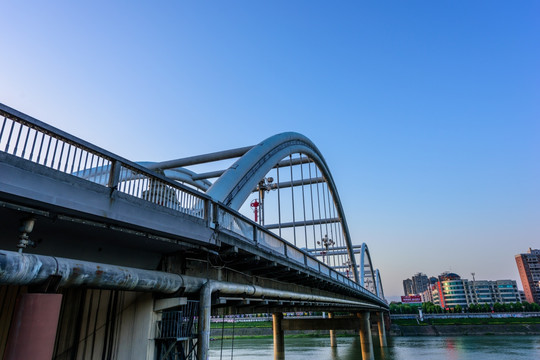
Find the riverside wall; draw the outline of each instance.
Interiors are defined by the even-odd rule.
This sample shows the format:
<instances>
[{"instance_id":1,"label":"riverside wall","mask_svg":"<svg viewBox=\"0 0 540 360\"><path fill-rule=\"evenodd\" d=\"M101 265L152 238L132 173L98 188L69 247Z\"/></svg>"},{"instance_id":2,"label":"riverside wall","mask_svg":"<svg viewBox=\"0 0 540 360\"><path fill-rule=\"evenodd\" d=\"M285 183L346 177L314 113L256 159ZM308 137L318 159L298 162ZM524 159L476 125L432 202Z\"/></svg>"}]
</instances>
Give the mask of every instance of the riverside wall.
<instances>
[{"instance_id":1,"label":"riverside wall","mask_svg":"<svg viewBox=\"0 0 540 360\"><path fill-rule=\"evenodd\" d=\"M540 324L493 324L471 325L403 325L392 324L390 331L390 336L454 336L507 335L540 335Z\"/></svg>"}]
</instances>

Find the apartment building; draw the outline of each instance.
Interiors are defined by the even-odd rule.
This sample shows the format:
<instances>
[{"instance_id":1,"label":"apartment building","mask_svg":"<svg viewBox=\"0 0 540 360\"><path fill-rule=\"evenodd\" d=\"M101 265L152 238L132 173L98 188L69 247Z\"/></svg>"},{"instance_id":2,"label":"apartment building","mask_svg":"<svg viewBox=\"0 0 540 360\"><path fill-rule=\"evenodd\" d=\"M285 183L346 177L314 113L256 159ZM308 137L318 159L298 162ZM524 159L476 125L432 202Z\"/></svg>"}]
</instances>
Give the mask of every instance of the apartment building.
<instances>
[{"instance_id":1,"label":"apartment building","mask_svg":"<svg viewBox=\"0 0 540 360\"><path fill-rule=\"evenodd\" d=\"M540 304L540 249L533 249L529 248L527 253L515 255L515 258L527 302L533 303L534 302Z\"/></svg>"}]
</instances>

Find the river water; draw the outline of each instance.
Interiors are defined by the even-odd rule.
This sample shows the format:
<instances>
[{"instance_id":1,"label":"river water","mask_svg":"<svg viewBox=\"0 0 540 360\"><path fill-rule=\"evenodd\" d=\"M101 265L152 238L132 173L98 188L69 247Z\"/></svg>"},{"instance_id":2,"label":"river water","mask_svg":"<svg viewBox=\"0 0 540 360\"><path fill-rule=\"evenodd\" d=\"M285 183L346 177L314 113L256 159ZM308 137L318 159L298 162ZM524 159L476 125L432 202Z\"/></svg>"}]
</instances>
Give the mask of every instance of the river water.
<instances>
[{"instance_id":1,"label":"river water","mask_svg":"<svg viewBox=\"0 0 540 360\"><path fill-rule=\"evenodd\" d=\"M536 360L540 359L540 336L463 336L461 337L395 337L389 338L389 347L382 349L377 347L378 338L374 338L374 344L375 360ZM334 349L330 348L330 342L328 337L303 338L289 338L285 337L285 360L362 360L360 344L357 337L337 337L338 346ZM221 340L212 341L210 355L211 360L228 359L255 360L273 360L273 341L270 337L262 339L235 339L233 348L231 340L225 340L221 347Z\"/></svg>"}]
</instances>

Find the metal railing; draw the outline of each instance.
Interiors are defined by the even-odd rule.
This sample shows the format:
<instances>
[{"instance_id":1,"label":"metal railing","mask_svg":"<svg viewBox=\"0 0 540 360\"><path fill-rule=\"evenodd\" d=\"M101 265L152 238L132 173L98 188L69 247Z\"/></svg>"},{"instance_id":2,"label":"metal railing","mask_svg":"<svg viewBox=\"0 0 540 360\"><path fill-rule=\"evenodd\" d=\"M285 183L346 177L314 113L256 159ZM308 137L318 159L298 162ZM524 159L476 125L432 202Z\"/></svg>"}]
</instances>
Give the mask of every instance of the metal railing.
<instances>
[{"instance_id":1,"label":"metal railing","mask_svg":"<svg viewBox=\"0 0 540 360\"><path fill-rule=\"evenodd\" d=\"M331 268L305 251L300 249L244 216L228 208L218 205L216 216L220 231L225 231L242 237L244 241L261 246L270 251L285 257L288 259L301 264L308 268L318 272L327 277L357 291L374 300L382 300L373 293L347 277L341 273Z\"/></svg>"},{"instance_id":2,"label":"metal railing","mask_svg":"<svg viewBox=\"0 0 540 360\"><path fill-rule=\"evenodd\" d=\"M127 160L4 105L0 103L0 114L3 118L0 130L0 151L4 152L40 165L108 187L123 193L184 214L206 220L208 225L217 224L220 230L228 231L250 242L276 253L319 273L330 280L339 282L375 300L384 301L341 273L331 268L317 259L232 209L224 207L214 202L206 195L137 164ZM213 213L206 210L213 208L218 209Z\"/></svg>"},{"instance_id":3,"label":"metal railing","mask_svg":"<svg viewBox=\"0 0 540 360\"><path fill-rule=\"evenodd\" d=\"M161 320L156 321L156 326L155 339L174 339L176 340L193 338L197 336L196 322L195 321L198 315L198 301L188 301L186 305L181 306L179 310L171 311L163 311L161 315Z\"/></svg>"},{"instance_id":4,"label":"metal railing","mask_svg":"<svg viewBox=\"0 0 540 360\"><path fill-rule=\"evenodd\" d=\"M18 112L0 103L0 114L3 118L0 129L0 150L31 162L105 186L116 189L121 192L173 210L203 219L205 218L205 201L209 199L202 194L188 187L170 180L143 167L104 150L33 118Z\"/></svg>"}]
</instances>

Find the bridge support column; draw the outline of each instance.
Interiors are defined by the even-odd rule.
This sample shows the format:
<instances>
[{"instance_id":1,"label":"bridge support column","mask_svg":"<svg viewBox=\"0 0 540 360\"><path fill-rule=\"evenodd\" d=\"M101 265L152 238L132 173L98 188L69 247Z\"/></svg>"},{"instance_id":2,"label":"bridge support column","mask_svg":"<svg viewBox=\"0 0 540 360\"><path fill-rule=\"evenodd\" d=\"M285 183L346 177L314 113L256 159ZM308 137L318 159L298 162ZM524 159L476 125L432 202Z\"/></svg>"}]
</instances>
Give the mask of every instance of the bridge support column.
<instances>
[{"instance_id":1,"label":"bridge support column","mask_svg":"<svg viewBox=\"0 0 540 360\"><path fill-rule=\"evenodd\" d=\"M329 329L330 337L330 346L333 347L337 347L336 334L336 330L331 329L330 331ZM331 311L330 313L329 311L328 316L330 319L334 318L334 315Z\"/></svg>"},{"instance_id":2,"label":"bridge support column","mask_svg":"<svg viewBox=\"0 0 540 360\"><path fill-rule=\"evenodd\" d=\"M376 313L377 319L378 333L379 335L380 347L385 347L387 346L387 342L385 325L384 312L381 311Z\"/></svg>"},{"instance_id":3,"label":"bridge support column","mask_svg":"<svg viewBox=\"0 0 540 360\"><path fill-rule=\"evenodd\" d=\"M209 360L210 333L211 301L213 288L212 284L209 280L205 285L203 285L200 291L199 316L199 321L198 328L199 326L198 343L198 360Z\"/></svg>"},{"instance_id":4,"label":"bridge support column","mask_svg":"<svg viewBox=\"0 0 540 360\"><path fill-rule=\"evenodd\" d=\"M45 294L29 293L23 295L19 298L10 330L4 359L8 360L25 359L50 360L53 355L57 329L62 300L62 294Z\"/></svg>"},{"instance_id":5,"label":"bridge support column","mask_svg":"<svg viewBox=\"0 0 540 360\"><path fill-rule=\"evenodd\" d=\"M279 312L279 313L272 313L273 323L273 331L274 353L274 360L281 360L285 358L284 336L284 332L282 326L283 313Z\"/></svg>"},{"instance_id":6,"label":"bridge support column","mask_svg":"<svg viewBox=\"0 0 540 360\"><path fill-rule=\"evenodd\" d=\"M371 332L370 316L370 312L366 311L367 312L357 313L360 320L360 329L359 333L361 346L362 350L362 360L374 360L374 356L372 339Z\"/></svg>"}]
</instances>

